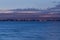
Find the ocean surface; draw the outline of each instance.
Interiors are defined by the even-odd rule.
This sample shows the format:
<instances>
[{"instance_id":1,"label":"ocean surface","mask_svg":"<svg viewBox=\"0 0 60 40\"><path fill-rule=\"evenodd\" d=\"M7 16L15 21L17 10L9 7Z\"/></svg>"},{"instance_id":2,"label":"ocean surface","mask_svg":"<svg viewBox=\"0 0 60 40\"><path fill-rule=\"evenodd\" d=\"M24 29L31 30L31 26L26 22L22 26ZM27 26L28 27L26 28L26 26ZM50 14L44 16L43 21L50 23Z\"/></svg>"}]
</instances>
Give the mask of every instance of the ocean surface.
<instances>
[{"instance_id":1,"label":"ocean surface","mask_svg":"<svg viewBox=\"0 0 60 40\"><path fill-rule=\"evenodd\" d=\"M60 21L48 21L44 22L32 21L0 21L0 40L60 40Z\"/></svg>"}]
</instances>

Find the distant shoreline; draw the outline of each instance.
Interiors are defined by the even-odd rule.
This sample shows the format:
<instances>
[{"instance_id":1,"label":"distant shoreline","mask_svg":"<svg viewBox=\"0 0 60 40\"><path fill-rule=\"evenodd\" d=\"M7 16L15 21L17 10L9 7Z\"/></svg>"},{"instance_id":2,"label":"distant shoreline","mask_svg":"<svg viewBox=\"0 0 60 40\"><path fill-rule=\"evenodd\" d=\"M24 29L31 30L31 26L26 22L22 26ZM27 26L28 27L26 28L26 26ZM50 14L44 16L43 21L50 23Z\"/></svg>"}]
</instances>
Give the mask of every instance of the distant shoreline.
<instances>
[{"instance_id":1,"label":"distant shoreline","mask_svg":"<svg viewBox=\"0 0 60 40\"><path fill-rule=\"evenodd\" d=\"M19 19L21 20L15 19L5 19L1 20L0 18L0 21L60 21L60 20L53 20L55 19L51 20L45 20L47 19L43 20L39 19L41 20L32 20L34 19L30 20L24 19L26 20Z\"/></svg>"},{"instance_id":2,"label":"distant shoreline","mask_svg":"<svg viewBox=\"0 0 60 40\"><path fill-rule=\"evenodd\" d=\"M60 21L60 14L46 14L34 13L7 13L9 14L5 13L0 13L0 21Z\"/></svg>"}]
</instances>

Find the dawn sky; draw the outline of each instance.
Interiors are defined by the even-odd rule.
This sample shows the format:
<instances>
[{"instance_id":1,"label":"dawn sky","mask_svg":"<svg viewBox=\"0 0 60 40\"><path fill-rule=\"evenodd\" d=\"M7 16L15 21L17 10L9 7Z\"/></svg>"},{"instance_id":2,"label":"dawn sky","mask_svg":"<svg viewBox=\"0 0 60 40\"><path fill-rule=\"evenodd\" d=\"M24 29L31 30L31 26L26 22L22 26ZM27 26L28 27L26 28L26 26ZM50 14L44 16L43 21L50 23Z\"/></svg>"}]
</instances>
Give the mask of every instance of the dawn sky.
<instances>
[{"instance_id":1,"label":"dawn sky","mask_svg":"<svg viewBox=\"0 0 60 40\"><path fill-rule=\"evenodd\" d=\"M7 9L14 8L12 9L16 8L14 9L19 8L41 8L43 9L47 8L52 7L56 4L58 3L52 3L56 1L57 2L59 2L60 0L0 0L0 9Z\"/></svg>"}]
</instances>

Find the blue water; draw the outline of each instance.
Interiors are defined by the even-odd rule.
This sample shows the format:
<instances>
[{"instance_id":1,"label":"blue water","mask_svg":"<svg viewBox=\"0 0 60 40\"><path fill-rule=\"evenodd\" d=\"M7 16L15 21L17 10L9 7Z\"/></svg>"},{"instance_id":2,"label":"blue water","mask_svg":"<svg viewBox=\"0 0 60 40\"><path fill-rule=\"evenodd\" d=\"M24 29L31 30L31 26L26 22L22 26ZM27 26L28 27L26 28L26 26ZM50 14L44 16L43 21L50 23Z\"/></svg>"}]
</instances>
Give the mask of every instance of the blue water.
<instances>
[{"instance_id":1,"label":"blue water","mask_svg":"<svg viewBox=\"0 0 60 40\"><path fill-rule=\"evenodd\" d=\"M30 22L24 21L26 22L22 21L0 21L0 40L60 40L60 21L51 21L45 22L31 21Z\"/></svg>"}]
</instances>

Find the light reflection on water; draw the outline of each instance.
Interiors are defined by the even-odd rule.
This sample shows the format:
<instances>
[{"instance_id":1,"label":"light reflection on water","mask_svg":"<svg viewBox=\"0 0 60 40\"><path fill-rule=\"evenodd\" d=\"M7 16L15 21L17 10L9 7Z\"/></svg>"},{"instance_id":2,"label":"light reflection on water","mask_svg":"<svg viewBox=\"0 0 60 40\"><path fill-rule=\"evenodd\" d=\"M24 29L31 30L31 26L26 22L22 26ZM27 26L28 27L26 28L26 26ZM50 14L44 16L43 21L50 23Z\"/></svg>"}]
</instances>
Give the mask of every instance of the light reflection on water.
<instances>
[{"instance_id":1,"label":"light reflection on water","mask_svg":"<svg viewBox=\"0 0 60 40\"><path fill-rule=\"evenodd\" d=\"M32 21L28 22L18 21L1 21L0 24L0 40L60 40L60 22L56 21L56 22L51 21L49 22L36 22Z\"/></svg>"}]
</instances>

